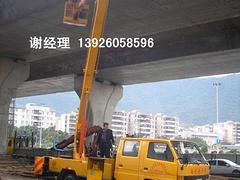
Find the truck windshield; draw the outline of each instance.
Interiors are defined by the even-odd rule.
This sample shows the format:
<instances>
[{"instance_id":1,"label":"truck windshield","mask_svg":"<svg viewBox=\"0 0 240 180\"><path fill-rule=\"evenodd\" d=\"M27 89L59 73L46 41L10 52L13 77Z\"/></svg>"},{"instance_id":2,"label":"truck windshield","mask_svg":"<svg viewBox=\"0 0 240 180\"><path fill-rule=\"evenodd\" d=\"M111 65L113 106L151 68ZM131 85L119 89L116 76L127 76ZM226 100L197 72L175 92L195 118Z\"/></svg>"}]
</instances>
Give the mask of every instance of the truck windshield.
<instances>
[{"instance_id":1,"label":"truck windshield","mask_svg":"<svg viewBox=\"0 0 240 180\"><path fill-rule=\"evenodd\" d=\"M188 164L186 163L193 164L198 164L207 163L206 160L200 151L198 147L195 143L180 141L171 141L173 147L178 157L179 161L183 164Z\"/></svg>"}]
</instances>

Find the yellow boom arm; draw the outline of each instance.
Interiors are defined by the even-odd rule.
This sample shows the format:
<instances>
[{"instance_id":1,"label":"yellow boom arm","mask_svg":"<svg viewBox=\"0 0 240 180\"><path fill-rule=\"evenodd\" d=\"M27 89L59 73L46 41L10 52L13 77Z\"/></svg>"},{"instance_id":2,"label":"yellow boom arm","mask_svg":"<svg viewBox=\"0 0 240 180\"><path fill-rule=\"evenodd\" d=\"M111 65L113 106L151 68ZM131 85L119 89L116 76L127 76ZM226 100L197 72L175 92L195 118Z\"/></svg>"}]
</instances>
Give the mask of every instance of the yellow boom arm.
<instances>
[{"instance_id":1,"label":"yellow boom arm","mask_svg":"<svg viewBox=\"0 0 240 180\"><path fill-rule=\"evenodd\" d=\"M84 78L82 88L80 101L80 105L76 127L74 139L74 158L76 159L80 159L82 155L85 142L86 134L87 122L89 114L89 98L94 77L96 69L96 66L100 51L99 47L95 47L95 48L91 46L88 50L88 52L85 69L84 70ZM102 36L104 29L105 21L107 13L108 6L109 0L96 0L96 4L91 35L91 38L95 38L100 39Z\"/></svg>"}]
</instances>

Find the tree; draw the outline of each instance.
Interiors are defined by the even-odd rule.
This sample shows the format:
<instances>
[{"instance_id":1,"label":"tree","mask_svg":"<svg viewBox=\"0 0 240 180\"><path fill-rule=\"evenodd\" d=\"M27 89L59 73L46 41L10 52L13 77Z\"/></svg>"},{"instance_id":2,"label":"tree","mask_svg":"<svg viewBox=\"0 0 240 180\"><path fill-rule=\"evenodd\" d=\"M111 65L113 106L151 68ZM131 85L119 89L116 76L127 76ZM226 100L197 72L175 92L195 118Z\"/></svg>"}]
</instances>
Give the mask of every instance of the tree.
<instances>
[{"instance_id":1,"label":"tree","mask_svg":"<svg viewBox=\"0 0 240 180\"><path fill-rule=\"evenodd\" d=\"M175 137L175 140L184 140L184 138L183 137L179 135L180 136Z\"/></svg>"},{"instance_id":2,"label":"tree","mask_svg":"<svg viewBox=\"0 0 240 180\"><path fill-rule=\"evenodd\" d=\"M39 130L38 129L36 126L23 126L18 128L16 127L15 126L14 131L16 131L17 135L20 136L30 136L33 134L31 133L36 134L37 134Z\"/></svg>"},{"instance_id":3,"label":"tree","mask_svg":"<svg viewBox=\"0 0 240 180\"><path fill-rule=\"evenodd\" d=\"M43 129L42 138L42 147L47 148L49 148L53 146L53 143L56 143L60 141L69 137L69 135L68 134L61 131L55 131L54 127L50 127L46 129Z\"/></svg>"},{"instance_id":4,"label":"tree","mask_svg":"<svg viewBox=\"0 0 240 180\"><path fill-rule=\"evenodd\" d=\"M208 146L205 140L201 139L203 138L193 137L195 138L189 138L188 140L193 142L197 144L199 146L202 153L207 153L208 151Z\"/></svg>"},{"instance_id":5,"label":"tree","mask_svg":"<svg viewBox=\"0 0 240 180\"><path fill-rule=\"evenodd\" d=\"M230 154L236 154L240 152L236 149L232 149L227 152L225 153Z\"/></svg>"},{"instance_id":6,"label":"tree","mask_svg":"<svg viewBox=\"0 0 240 180\"><path fill-rule=\"evenodd\" d=\"M206 153L208 153L208 147L209 146L205 145L201 147L201 152L205 154Z\"/></svg>"},{"instance_id":7,"label":"tree","mask_svg":"<svg viewBox=\"0 0 240 180\"><path fill-rule=\"evenodd\" d=\"M54 142L56 143L61 141L62 140L67 138L70 136L66 133L61 131L55 131L54 127L50 127L46 129L42 129L42 148L50 148L52 147ZM37 143L35 143L35 147L39 147L40 142L40 129L35 126L24 126L26 127L21 127L19 128L15 127L14 129L16 132L18 137L19 136L25 136L31 138L33 134L34 141Z\"/></svg>"}]
</instances>

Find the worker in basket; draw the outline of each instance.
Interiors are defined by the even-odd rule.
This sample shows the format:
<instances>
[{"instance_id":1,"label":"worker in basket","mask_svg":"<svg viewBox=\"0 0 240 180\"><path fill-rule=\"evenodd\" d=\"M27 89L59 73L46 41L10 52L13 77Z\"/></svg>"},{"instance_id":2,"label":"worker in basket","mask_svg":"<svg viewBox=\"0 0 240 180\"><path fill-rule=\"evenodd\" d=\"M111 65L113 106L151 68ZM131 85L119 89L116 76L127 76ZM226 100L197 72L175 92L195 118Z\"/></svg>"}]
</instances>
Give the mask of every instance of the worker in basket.
<instances>
[{"instance_id":1,"label":"worker in basket","mask_svg":"<svg viewBox=\"0 0 240 180\"><path fill-rule=\"evenodd\" d=\"M86 4L87 4L87 0L79 0L77 4L77 7L75 13L74 11L74 16L73 16L75 20L78 18L78 14L79 14L81 8Z\"/></svg>"}]
</instances>

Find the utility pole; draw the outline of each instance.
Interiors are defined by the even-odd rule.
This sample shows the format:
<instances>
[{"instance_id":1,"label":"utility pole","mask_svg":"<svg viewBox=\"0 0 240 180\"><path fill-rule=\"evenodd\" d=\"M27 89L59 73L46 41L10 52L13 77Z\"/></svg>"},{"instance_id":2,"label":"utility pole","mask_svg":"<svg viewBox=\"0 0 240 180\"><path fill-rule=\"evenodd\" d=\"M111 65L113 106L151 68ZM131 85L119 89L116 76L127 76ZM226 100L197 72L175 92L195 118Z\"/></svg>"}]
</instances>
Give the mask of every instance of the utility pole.
<instances>
[{"instance_id":1,"label":"utility pole","mask_svg":"<svg viewBox=\"0 0 240 180\"><path fill-rule=\"evenodd\" d=\"M221 85L221 83L213 83L213 86L215 86L216 92L216 118L218 124L219 122L219 88Z\"/></svg>"}]
</instances>

